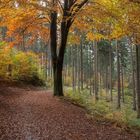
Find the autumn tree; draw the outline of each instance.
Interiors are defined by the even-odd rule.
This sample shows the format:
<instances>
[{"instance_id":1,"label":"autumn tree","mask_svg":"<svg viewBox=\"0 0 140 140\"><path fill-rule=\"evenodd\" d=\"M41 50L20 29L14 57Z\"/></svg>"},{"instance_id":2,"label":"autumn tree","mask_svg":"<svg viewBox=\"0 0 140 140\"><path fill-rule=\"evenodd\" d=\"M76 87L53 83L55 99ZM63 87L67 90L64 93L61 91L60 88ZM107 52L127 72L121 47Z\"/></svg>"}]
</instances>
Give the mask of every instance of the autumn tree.
<instances>
[{"instance_id":1,"label":"autumn tree","mask_svg":"<svg viewBox=\"0 0 140 140\"><path fill-rule=\"evenodd\" d=\"M54 81L54 95L61 96L63 96L63 88L62 75L63 65L64 55L66 47L68 36L68 35L70 28L72 25L77 14L81 9L88 1L89 0L83 0L79 1L75 0L68 0L62 1L52 0L51 6L52 4L51 17L50 29L51 47L52 61L53 65ZM58 38L57 34L58 30L58 25L60 25L60 34L59 32L60 38L60 44L59 49L57 52L58 46L57 40ZM58 23L59 16L57 15L60 14L61 16L60 23ZM63 12L59 12L60 9Z\"/></svg>"}]
</instances>

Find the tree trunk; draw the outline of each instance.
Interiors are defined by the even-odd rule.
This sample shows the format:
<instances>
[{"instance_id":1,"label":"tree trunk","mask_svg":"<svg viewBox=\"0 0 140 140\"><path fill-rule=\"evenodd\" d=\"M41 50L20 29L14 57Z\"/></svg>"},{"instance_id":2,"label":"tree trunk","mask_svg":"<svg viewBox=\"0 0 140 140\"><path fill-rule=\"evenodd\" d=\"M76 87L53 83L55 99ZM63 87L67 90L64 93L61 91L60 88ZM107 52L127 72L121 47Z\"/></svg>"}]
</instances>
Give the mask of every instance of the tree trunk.
<instances>
[{"instance_id":1,"label":"tree trunk","mask_svg":"<svg viewBox=\"0 0 140 140\"><path fill-rule=\"evenodd\" d=\"M137 76L136 81L137 79L137 102L138 106L137 113L137 118L140 118L140 46L136 45L136 64Z\"/></svg>"},{"instance_id":2,"label":"tree trunk","mask_svg":"<svg viewBox=\"0 0 140 140\"><path fill-rule=\"evenodd\" d=\"M133 91L133 110L136 110L137 106L136 108L137 105L136 104L136 92L135 79L135 70L134 65L135 67L134 61L133 50L132 46L130 47L131 51L131 58L132 72L132 77L133 83L132 81Z\"/></svg>"},{"instance_id":3,"label":"tree trunk","mask_svg":"<svg viewBox=\"0 0 140 140\"><path fill-rule=\"evenodd\" d=\"M98 100L99 99L98 94L98 52L97 43L95 40L95 77L94 81L95 87L95 100Z\"/></svg>"},{"instance_id":4,"label":"tree trunk","mask_svg":"<svg viewBox=\"0 0 140 140\"><path fill-rule=\"evenodd\" d=\"M78 46L78 62L77 60L78 64L77 62L78 72L78 91L80 94L80 66L81 66L80 62L81 64L80 59L80 50Z\"/></svg>"},{"instance_id":5,"label":"tree trunk","mask_svg":"<svg viewBox=\"0 0 140 140\"><path fill-rule=\"evenodd\" d=\"M73 92L75 92L75 63L74 56L70 56L72 57L72 82ZM73 53L72 51L72 54L74 54L74 45L72 48Z\"/></svg>"},{"instance_id":6,"label":"tree trunk","mask_svg":"<svg viewBox=\"0 0 140 140\"><path fill-rule=\"evenodd\" d=\"M121 97L121 87L120 83L121 85L120 80L120 60L119 56L120 58L119 54L119 50L118 41L116 41L116 45L117 57L117 71L118 81L117 79L118 85L118 103L117 108L119 109L121 106L121 101L120 103Z\"/></svg>"},{"instance_id":7,"label":"tree trunk","mask_svg":"<svg viewBox=\"0 0 140 140\"><path fill-rule=\"evenodd\" d=\"M63 96L63 86L62 73L62 68L63 67L59 66L59 64L58 64L54 72L54 95L57 96Z\"/></svg>"},{"instance_id":8,"label":"tree trunk","mask_svg":"<svg viewBox=\"0 0 140 140\"><path fill-rule=\"evenodd\" d=\"M57 56L57 12L55 11L54 10L51 14L51 20L50 31L50 35L51 41L50 39L51 49L51 56L53 68L53 72L54 86L54 96L63 96L62 77L62 68L63 64L62 61L59 60ZM53 2L54 6L55 4L55 0Z\"/></svg>"},{"instance_id":9,"label":"tree trunk","mask_svg":"<svg viewBox=\"0 0 140 140\"><path fill-rule=\"evenodd\" d=\"M100 75L99 80L100 90L100 94L102 97L102 68L100 64Z\"/></svg>"},{"instance_id":10,"label":"tree trunk","mask_svg":"<svg viewBox=\"0 0 140 140\"><path fill-rule=\"evenodd\" d=\"M81 38L80 50L81 48L80 53L80 57L81 71L81 90L83 90L83 41L82 43L83 40Z\"/></svg>"},{"instance_id":11,"label":"tree trunk","mask_svg":"<svg viewBox=\"0 0 140 140\"><path fill-rule=\"evenodd\" d=\"M47 73L48 69L48 47L49 46L45 45L46 49L45 60L45 80L49 79L48 78L48 71Z\"/></svg>"},{"instance_id":12,"label":"tree trunk","mask_svg":"<svg viewBox=\"0 0 140 140\"><path fill-rule=\"evenodd\" d=\"M54 95L57 96L63 96L62 81L62 68L60 64L59 66L57 55L57 12L55 11L54 10L51 14L51 20L50 35L51 41L50 39L51 49L51 56L53 68L53 72L54 86ZM53 1L54 6L55 5L55 1Z\"/></svg>"},{"instance_id":13,"label":"tree trunk","mask_svg":"<svg viewBox=\"0 0 140 140\"><path fill-rule=\"evenodd\" d=\"M92 95L92 60L91 53L89 57L90 61L90 65L89 63L90 69L90 78L89 76L90 80L90 95ZM91 50L92 45L91 47L90 45L89 49Z\"/></svg>"},{"instance_id":14,"label":"tree trunk","mask_svg":"<svg viewBox=\"0 0 140 140\"><path fill-rule=\"evenodd\" d=\"M121 87L122 92L122 96L123 104L125 102L124 91L124 76L123 65L121 63L121 82L122 86Z\"/></svg>"},{"instance_id":15,"label":"tree trunk","mask_svg":"<svg viewBox=\"0 0 140 140\"><path fill-rule=\"evenodd\" d=\"M106 88L106 100L108 100L108 67L106 63L106 72L105 73L106 77L105 84L106 82L105 86L106 84L105 90Z\"/></svg>"},{"instance_id":16,"label":"tree trunk","mask_svg":"<svg viewBox=\"0 0 140 140\"><path fill-rule=\"evenodd\" d=\"M110 45L109 50L109 54L110 68L110 98L112 102L113 100L112 87L112 49Z\"/></svg>"}]
</instances>

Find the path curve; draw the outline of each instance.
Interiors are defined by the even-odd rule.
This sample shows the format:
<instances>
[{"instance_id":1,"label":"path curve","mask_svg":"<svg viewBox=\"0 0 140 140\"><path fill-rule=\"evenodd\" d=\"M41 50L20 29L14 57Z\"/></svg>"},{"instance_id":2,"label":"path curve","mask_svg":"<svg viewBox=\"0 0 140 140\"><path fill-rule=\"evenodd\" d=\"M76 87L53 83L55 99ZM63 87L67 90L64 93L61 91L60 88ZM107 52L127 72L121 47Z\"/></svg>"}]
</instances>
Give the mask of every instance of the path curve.
<instances>
[{"instance_id":1,"label":"path curve","mask_svg":"<svg viewBox=\"0 0 140 140\"><path fill-rule=\"evenodd\" d=\"M0 89L0 140L139 140L132 134L131 134L113 126L108 125L104 125L91 120L87 116L85 110L70 103L62 100L56 97L53 97L50 92L43 90L39 90L31 88L4 87Z\"/></svg>"}]
</instances>

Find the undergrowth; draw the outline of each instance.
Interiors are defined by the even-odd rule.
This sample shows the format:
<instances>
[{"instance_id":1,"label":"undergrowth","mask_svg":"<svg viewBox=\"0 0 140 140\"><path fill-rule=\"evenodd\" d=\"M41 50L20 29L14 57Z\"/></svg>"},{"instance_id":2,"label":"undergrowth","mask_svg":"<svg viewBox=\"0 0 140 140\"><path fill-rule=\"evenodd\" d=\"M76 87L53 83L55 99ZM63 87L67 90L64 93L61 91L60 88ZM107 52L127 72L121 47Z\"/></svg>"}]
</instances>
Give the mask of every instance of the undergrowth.
<instances>
[{"instance_id":1,"label":"undergrowth","mask_svg":"<svg viewBox=\"0 0 140 140\"><path fill-rule=\"evenodd\" d=\"M121 106L121 109L117 109L117 104L115 98L113 102L110 101L105 99L104 91L103 93L102 93L99 101L95 101L94 96L89 94L89 91L87 90L85 90L81 92L75 91L77 92L73 92L73 90L69 89L65 92L65 94L66 98L74 103L79 105L85 108L91 116L91 117L93 116L97 118L103 119L110 120L110 122L115 122L115 123L125 127L131 127L140 129L140 119L137 119L136 111L133 111L132 108L132 101L131 97L126 95L125 100L125 104L124 102Z\"/></svg>"}]
</instances>

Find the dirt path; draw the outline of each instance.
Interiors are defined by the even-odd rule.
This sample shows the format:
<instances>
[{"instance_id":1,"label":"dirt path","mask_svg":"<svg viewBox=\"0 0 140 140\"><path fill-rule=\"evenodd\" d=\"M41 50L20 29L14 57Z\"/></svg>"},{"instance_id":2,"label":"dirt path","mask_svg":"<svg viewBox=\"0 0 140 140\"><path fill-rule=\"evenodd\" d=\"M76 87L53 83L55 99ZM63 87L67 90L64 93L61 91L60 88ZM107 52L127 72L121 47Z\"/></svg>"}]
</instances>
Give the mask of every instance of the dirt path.
<instances>
[{"instance_id":1,"label":"dirt path","mask_svg":"<svg viewBox=\"0 0 140 140\"><path fill-rule=\"evenodd\" d=\"M7 87L5 88L0 88L0 140L139 140L132 134L130 134L112 126L100 124L87 118L86 113L82 108L73 105L62 100L52 96L50 93L43 90L29 89Z\"/></svg>"}]
</instances>

